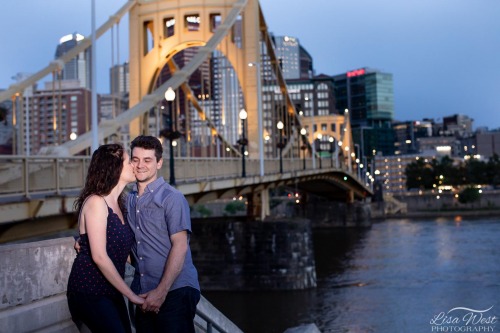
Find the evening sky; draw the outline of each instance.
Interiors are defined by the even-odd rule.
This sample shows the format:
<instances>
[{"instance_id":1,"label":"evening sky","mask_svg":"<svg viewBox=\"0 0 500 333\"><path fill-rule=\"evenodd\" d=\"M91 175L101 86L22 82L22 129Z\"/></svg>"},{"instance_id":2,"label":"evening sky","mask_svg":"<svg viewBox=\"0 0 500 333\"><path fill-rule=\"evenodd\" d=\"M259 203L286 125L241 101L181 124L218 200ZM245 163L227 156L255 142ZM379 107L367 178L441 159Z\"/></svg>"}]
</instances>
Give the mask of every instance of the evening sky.
<instances>
[{"instance_id":1,"label":"evening sky","mask_svg":"<svg viewBox=\"0 0 500 333\"><path fill-rule=\"evenodd\" d=\"M296 37L314 59L315 74L335 75L359 68L366 67L394 74L395 120L420 120L424 118L438 118L454 114L464 114L473 118L475 127L487 126L491 129L500 127L500 0L315 0L260 0L270 32L280 36L287 35ZM90 0L3 0L4 12L0 21L0 41L2 48L0 55L0 88L6 88L15 81L11 78L18 72L34 73L53 61L58 40L64 35L77 32L89 37L91 32ZM108 70L111 64L111 38L109 33L98 41L98 93L109 92ZM96 15L97 27L118 10L125 1L96 0ZM128 59L128 46L126 40L128 25L126 17L120 24L120 63Z\"/></svg>"}]
</instances>

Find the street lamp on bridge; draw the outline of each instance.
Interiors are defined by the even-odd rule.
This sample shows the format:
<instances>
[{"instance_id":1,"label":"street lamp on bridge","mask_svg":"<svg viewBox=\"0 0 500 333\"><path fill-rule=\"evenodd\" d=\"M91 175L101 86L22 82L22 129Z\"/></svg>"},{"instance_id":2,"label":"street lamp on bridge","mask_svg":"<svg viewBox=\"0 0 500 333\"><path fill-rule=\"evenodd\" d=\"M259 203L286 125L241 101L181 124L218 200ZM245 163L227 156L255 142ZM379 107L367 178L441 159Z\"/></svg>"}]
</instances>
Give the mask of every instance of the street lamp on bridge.
<instances>
[{"instance_id":1,"label":"street lamp on bridge","mask_svg":"<svg viewBox=\"0 0 500 333\"><path fill-rule=\"evenodd\" d=\"M318 133L316 141L315 139L316 150L318 154L319 162L319 169L322 169L322 158L321 154L322 150L321 146L322 134Z\"/></svg>"},{"instance_id":2,"label":"street lamp on bridge","mask_svg":"<svg viewBox=\"0 0 500 333\"><path fill-rule=\"evenodd\" d=\"M277 124L277 128L279 132L279 141L277 146L279 149L279 171L281 175L283 172L283 165L282 154L282 150L284 146L283 139L283 135L282 131L284 127L284 125L282 121L280 120Z\"/></svg>"},{"instance_id":3,"label":"street lamp on bridge","mask_svg":"<svg viewBox=\"0 0 500 333\"><path fill-rule=\"evenodd\" d=\"M175 140L179 138L180 134L174 125L174 119L173 115L174 111L173 102L175 99L176 95L173 89L170 86L165 93L165 99L167 100L169 108L169 122L168 127L160 131L160 135L168 139L170 144L170 152L169 150L170 156L170 182L169 180L170 185L175 186L176 184L175 178L174 157L174 146L176 146Z\"/></svg>"},{"instance_id":4,"label":"street lamp on bridge","mask_svg":"<svg viewBox=\"0 0 500 333\"><path fill-rule=\"evenodd\" d=\"M330 148L331 160L331 166L333 169L333 161L335 150L335 142L334 144L335 139L333 137L329 137Z\"/></svg>"},{"instance_id":5,"label":"street lamp on bridge","mask_svg":"<svg viewBox=\"0 0 500 333\"><path fill-rule=\"evenodd\" d=\"M242 133L241 137L238 141L238 143L241 147L242 163L242 178L246 177L245 154L245 147L248 143L248 141L245 137L245 119L246 121L248 115L246 111L247 110L241 109L239 113L239 117L241 120Z\"/></svg>"},{"instance_id":6,"label":"street lamp on bridge","mask_svg":"<svg viewBox=\"0 0 500 333\"><path fill-rule=\"evenodd\" d=\"M303 170L307 169L306 168L306 151L307 147L305 143L305 137L307 133L306 129L304 128L303 127L300 131L300 133L302 137L302 144L300 148L303 152Z\"/></svg>"},{"instance_id":7,"label":"street lamp on bridge","mask_svg":"<svg viewBox=\"0 0 500 333\"><path fill-rule=\"evenodd\" d=\"M362 178L361 177L360 168L361 170L360 165L362 165L362 161L360 158L360 148L359 144L354 144L356 152L356 159L355 159L357 171L358 179Z\"/></svg>"}]
</instances>

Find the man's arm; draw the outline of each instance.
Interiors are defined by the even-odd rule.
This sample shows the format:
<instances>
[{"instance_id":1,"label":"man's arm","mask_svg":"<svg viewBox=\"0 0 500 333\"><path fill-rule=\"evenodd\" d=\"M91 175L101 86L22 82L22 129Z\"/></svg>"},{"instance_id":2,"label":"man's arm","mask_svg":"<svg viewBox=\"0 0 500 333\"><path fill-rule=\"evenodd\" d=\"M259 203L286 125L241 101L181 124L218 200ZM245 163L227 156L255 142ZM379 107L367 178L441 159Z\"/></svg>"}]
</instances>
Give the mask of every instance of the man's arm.
<instances>
[{"instance_id":1,"label":"man's arm","mask_svg":"<svg viewBox=\"0 0 500 333\"><path fill-rule=\"evenodd\" d=\"M182 270L189 245L188 242L188 235L187 231L182 231L174 234L170 237L172 245L164 270L162 277L158 286L153 290L145 294L139 296L145 297L145 301L142 307L143 310L148 311L158 311L160 307L164 302L170 288Z\"/></svg>"}]
</instances>

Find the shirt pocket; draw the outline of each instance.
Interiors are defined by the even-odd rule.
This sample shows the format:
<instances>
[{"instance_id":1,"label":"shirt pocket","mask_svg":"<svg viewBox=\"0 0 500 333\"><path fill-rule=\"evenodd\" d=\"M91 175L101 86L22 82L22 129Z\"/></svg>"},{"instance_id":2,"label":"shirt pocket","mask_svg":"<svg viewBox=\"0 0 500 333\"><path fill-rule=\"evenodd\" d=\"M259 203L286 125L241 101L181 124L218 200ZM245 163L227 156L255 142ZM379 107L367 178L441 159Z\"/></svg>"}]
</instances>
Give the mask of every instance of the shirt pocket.
<instances>
[{"instance_id":1,"label":"shirt pocket","mask_svg":"<svg viewBox=\"0 0 500 333\"><path fill-rule=\"evenodd\" d=\"M152 232L158 233L159 232L163 233L168 231L167 225L165 221L164 212L162 209L142 209L139 214L139 218L143 227Z\"/></svg>"}]
</instances>

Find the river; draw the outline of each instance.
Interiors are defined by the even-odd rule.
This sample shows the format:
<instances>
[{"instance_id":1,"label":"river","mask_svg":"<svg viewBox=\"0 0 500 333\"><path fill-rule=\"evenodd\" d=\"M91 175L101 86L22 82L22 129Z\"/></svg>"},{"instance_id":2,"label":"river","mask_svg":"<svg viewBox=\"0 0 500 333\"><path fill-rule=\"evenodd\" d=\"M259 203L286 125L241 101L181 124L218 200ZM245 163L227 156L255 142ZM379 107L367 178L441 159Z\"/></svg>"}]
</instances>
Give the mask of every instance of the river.
<instances>
[{"instance_id":1,"label":"river","mask_svg":"<svg viewBox=\"0 0 500 333\"><path fill-rule=\"evenodd\" d=\"M496 318L500 317L500 218L466 219L441 219L413 220L406 219L377 222L369 229L323 229L314 231L314 244L318 286L314 289L301 291L231 292L203 292L204 296L217 307L246 333L283 333L287 328L314 322L322 332L362 333L375 332L387 333L462 332L500 332L500 324Z\"/></svg>"}]
</instances>

